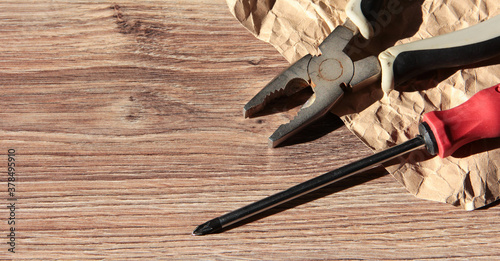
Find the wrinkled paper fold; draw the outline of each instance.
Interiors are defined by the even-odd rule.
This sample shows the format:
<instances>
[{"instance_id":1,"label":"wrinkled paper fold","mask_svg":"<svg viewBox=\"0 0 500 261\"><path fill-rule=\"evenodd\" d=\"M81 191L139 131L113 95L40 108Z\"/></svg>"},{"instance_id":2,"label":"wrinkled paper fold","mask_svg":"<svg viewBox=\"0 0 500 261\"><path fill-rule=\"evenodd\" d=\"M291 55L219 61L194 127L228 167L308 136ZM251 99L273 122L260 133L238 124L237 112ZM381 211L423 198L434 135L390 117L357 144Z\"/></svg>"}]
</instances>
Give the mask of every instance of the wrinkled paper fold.
<instances>
[{"instance_id":1,"label":"wrinkled paper fold","mask_svg":"<svg viewBox=\"0 0 500 261\"><path fill-rule=\"evenodd\" d=\"M465 68L440 70L426 74L403 84L387 94L381 91L379 82L356 93L347 94L343 100L333 108L332 112L340 116L349 129L374 151L379 151L408 140L418 134L418 125L422 114L434 110L445 110L456 106L464 102L478 91L500 83L500 58ZM500 138L477 141L463 147L448 158L431 157L423 151L416 151L400 157L384 167L411 193L420 198L447 203L471 210L484 206L497 200L500 196ZM315 55L319 54L318 46L334 28L346 20L345 9L348 0L226 0L232 14L252 33L258 38L273 45L290 63L309 53ZM474 1L470 0L453 1L427 0L388 0L391 7L377 22L376 35L372 40L355 39L349 52L353 55L377 54L391 46L436 36L471 26L494 16L500 14L500 4L495 0Z\"/></svg>"}]
</instances>

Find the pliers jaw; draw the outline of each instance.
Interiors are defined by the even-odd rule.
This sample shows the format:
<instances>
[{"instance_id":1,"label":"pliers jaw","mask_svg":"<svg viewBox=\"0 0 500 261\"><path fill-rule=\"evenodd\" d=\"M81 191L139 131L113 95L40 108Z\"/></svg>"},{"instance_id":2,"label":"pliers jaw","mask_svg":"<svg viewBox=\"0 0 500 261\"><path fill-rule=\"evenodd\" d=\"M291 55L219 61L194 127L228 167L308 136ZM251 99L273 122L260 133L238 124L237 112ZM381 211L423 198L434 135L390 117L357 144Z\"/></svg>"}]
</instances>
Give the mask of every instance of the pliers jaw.
<instances>
[{"instance_id":1,"label":"pliers jaw","mask_svg":"<svg viewBox=\"0 0 500 261\"><path fill-rule=\"evenodd\" d=\"M344 89L351 87L351 81L355 75L355 64L351 59L344 51L345 48L357 32L343 26L338 26L323 42L319 47L322 55L318 56L306 55L275 78L244 106L244 114L246 118L261 110L272 100L284 96L289 96L309 86L311 86L314 93L302 107L296 116L288 123L281 125L269 138L269 147L275 147L288 138L310 124L326 114L344 94ZM380 70L378 63L375 58L375 62ZM358 78L366 78L364 75Z\"/></svg>"},{"instance_id":2,"label":"pliers jaw","mask_svg":"<svg viewBox=\"0 0 500 261\"><path fill-rule=\"evenodd\" d=\"M309 86L310 84L309 78L307 74L307 68L312 55L306 55L286 69L272 80L258 93L244 106L243 113L246 118L250 117L264 108L271 101L280 97L286 96L290 96Z\"/></svg>"}]
</instances>

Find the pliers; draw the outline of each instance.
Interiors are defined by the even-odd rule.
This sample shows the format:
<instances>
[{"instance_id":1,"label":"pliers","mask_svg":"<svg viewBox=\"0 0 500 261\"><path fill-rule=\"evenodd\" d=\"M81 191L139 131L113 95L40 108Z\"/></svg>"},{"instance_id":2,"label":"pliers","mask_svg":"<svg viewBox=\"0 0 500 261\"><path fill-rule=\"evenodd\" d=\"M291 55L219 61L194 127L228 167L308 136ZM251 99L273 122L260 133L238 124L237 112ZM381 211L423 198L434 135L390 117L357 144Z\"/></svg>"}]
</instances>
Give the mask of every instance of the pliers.
<instances>
[{"instance_id":1,"label":"pliers","mask_svg":"<svg viewBox=\"0 0 500 261\"><path fill-rule=\"evenodd\" d=\"M378 57L372 56L355 61L350 58L345 51L351 40L359 33L366 39L373 38L377 25L378 14L383 10L384 0L351 0L346 7L346 11L348 18L343 25L337 26L319 46L321 52L319 56L306 55L293 64L272 80L244 106L244 116L249 117L261 110L272 100L282 96L290 96L309 86L313 89L313 93L299 111L296 117L289 122L280 126L269 138L269 147L275 147L288 138L327 113L341 99L345 92L355 91L376 81L381 78L381 87L384 92L388 92L397 85L417 75L430 70L462 66L486 60L500 54L500 15L468 28L447 34L409 43L391 47L379 54Z\"/></svg>"}]
</instances>

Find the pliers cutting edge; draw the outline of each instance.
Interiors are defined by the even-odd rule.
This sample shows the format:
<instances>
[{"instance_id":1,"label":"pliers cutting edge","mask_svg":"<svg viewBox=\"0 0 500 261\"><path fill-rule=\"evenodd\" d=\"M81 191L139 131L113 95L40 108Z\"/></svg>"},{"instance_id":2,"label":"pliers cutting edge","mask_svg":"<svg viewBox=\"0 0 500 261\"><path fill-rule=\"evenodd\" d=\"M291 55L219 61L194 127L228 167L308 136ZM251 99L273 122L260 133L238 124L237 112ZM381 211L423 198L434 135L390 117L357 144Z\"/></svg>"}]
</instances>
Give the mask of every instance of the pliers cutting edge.
<instances>
[{"instance_id":1,"label":"pliers cutting edge","mask_svg":"<svg viewBox=\"0 0 500 261\"><path fill-rule=\"evenodd\" d=\"M275 147L288 138L319 118L325 115L347 91L355 91L381 78L381 86L384 92L388 92L399 84L426 71L442 68L456 67L487 60L499 54L500 38L500 15L468 28L447 34L392 47L379 54L378 58L371 56L354 62L344 51L353 37L360 33L364 38L369 39L374 35L374 25L385 0L351 0L346 7L346 11L348 18L343 25L337 26L334 30L322 43L319 47L321 55L317 56L307 55L303 57L281 73L270 82L244 106L244 116L248 118L264 108L267 103L279 97L292 95L311 85L314 92L298 112L297 116L288 123L281 125L269 138L269 147Z\"/></svg>"}]
</instances>

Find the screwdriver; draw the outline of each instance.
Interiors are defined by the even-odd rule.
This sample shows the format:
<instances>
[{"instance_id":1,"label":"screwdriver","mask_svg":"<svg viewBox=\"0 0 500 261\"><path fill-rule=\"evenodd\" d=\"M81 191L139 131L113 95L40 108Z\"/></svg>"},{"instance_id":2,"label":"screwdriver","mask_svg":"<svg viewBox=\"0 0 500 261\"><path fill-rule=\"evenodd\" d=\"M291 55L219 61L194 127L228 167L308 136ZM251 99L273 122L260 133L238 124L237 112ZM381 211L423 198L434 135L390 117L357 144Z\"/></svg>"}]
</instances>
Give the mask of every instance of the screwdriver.
<instances>
[{"instance_id":1,"label":"screwdriver","mask_svg":"<svg viewBox=\"0 0 500 261\"><path fill-rule=\"evenodd\" d=\"M326 186L337 181L414 150L426 148L429 154L437 155L442 158L449 156L460 147L475 140L500 137L500 83L498 85L485 89L477 93L464 103L454 108L443 111L433 111L423 115L422 121L419 125L419 135L412 139L388 149L344 166L294 186L288 189L211 220L199 226L193 231L192 235L203 235L217 232L231 225L288 201Z\"/></svg>"}]
</instances>

